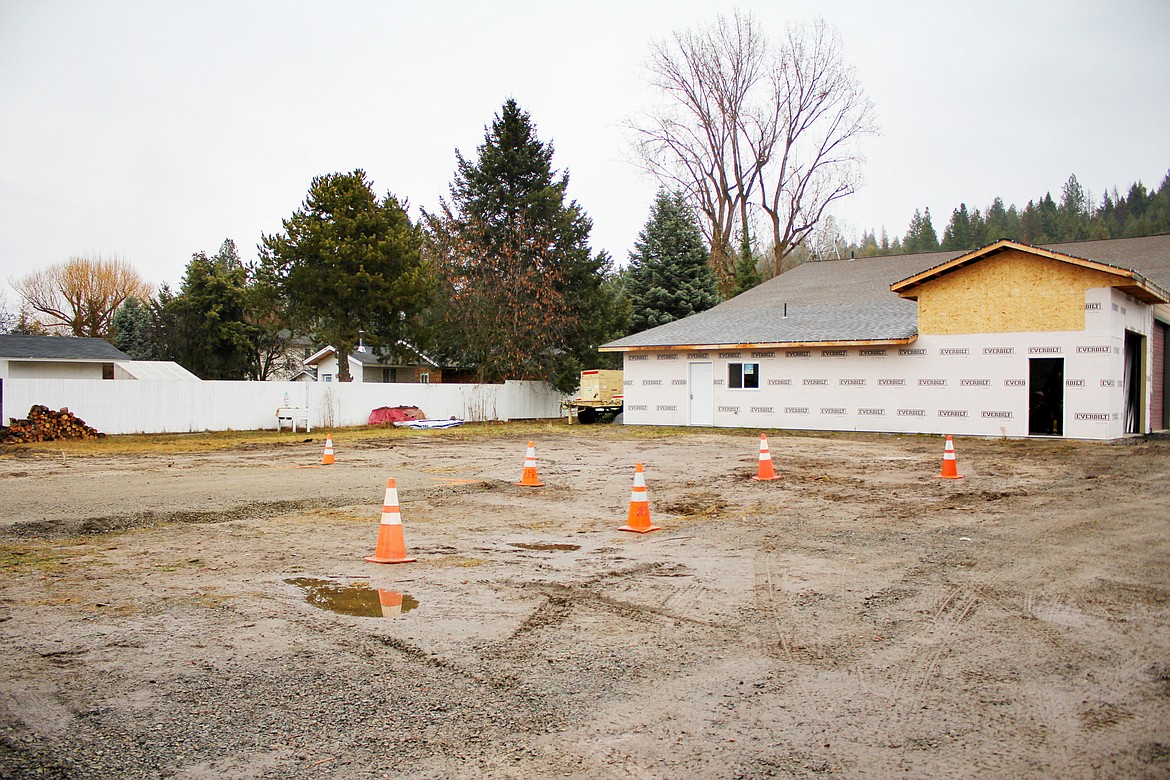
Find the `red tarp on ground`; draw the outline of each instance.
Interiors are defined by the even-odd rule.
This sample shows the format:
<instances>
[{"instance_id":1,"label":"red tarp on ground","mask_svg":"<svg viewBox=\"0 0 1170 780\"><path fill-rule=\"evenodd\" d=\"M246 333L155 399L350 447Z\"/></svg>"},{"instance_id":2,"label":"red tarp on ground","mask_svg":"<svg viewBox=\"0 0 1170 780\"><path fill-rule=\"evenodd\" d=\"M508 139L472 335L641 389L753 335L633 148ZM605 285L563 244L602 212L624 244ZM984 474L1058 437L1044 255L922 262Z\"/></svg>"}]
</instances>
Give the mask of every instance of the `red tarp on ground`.
<instances>
[{"instance_id":1,"label":"red tarp on ground","mask_svg":"<svg viewBox=\"0 0 1170 780\"><path fill-rule=\"evenodd\" d=\"M425 419L424 413L416 407L410 406L399 406L397 407L381 407L373 410L369 415L368 424L372 425L387 424L410 420L420 420Z\"/></svg>"}]
</instances>

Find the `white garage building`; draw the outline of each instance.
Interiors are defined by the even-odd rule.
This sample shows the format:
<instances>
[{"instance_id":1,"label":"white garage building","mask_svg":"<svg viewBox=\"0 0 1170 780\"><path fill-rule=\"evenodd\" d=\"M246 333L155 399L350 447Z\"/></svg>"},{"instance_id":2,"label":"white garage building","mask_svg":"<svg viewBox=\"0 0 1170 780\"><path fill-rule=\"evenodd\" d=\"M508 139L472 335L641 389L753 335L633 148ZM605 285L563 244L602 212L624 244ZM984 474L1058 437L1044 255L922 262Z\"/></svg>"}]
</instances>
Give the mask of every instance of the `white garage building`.
<instances>
[{"instance_id":1,"label":"white garage building","mask_svg":"<svg viewBox=\"0 0 1170 780\"><path fill-rule=\"evenodd\" d=\"M625 423L632 424L873 431L1021 437L1039 435L1105 440L1167 428L1167 330L1170 314L1170 235L1034 247L1003 240L977 250L807 263L707 311L603 345L602 350L624 352Z\"/></svg>"}]
</instances>

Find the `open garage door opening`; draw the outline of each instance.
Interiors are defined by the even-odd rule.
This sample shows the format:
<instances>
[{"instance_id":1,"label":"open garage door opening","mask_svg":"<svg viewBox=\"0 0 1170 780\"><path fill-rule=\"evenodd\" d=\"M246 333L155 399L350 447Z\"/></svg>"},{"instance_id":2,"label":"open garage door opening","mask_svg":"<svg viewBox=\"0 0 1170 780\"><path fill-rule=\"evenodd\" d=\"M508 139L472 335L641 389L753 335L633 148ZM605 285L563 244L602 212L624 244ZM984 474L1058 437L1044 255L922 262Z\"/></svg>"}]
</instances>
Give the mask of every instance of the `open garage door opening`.
<instances>
[{"instance_id":1,"label":"open garage door opening","mask_svg":"<svg viewBox=\"0 0 1170 780\"><path fill-rule=\"evenodd\" d=\"M1029 435L1063 436L1064 394L1064 358L1031 358L1029 362Z\"/></svg>"},{"instance_id":2,"label":"open garage door opening","mask_svg":"<svg viewBox=\"0 0 1170 780\"><path fill-rule=\"evenodd\" d=\"M1125 422L1124 433L1129 434L1138 434L1144 432L1142 415L1145 381L1143 366L1145 349L1145 336L1126 330L1125 337L1125 371L1124 375L1125 409Z\"/></svg>"}]
</instances>

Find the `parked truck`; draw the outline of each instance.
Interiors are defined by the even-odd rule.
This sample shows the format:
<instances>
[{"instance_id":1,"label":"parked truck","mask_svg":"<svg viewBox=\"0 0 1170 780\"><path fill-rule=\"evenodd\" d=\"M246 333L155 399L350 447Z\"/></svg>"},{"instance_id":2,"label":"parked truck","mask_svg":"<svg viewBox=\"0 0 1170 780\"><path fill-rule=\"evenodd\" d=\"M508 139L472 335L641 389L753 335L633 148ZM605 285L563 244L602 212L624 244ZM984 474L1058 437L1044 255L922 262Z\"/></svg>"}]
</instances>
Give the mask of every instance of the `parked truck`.
<instances>
[{"instance_id":1,"label":"parked truck","mask_svg":"<svg viewBox=\"0 0 1170 780\"><path fill-rule=\"evenodd\" d=\"M571 425L575 415L580 424L591 424L604 416L611 419L622 411L624 398L623 375L622 370L607 370L595 369L581 372L580 386L576 398L562 402L561 406L566 410Z\"/></svg>"}]
</instances>

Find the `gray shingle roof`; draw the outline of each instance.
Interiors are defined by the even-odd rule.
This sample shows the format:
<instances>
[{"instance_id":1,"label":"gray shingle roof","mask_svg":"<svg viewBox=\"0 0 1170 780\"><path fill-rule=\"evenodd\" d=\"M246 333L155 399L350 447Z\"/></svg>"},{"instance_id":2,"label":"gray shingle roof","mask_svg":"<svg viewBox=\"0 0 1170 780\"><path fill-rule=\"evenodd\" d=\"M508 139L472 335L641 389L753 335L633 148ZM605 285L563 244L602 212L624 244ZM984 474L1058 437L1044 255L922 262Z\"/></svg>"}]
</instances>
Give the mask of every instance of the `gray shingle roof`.
<instances>
[{"instance_id":1,"label":"gray shingle roof","mask_svg":"<svg viewBox=\"0 0 1170 780\"><path fill-rule=\"evenodd\" d=\"M916 335L917 307L915 303L892 296L889 301L819 305L792 304L787 307L786 317L783 305L762 305L754 307L718 306L687 318L620 339L605 345L609 348L707 346L749 344L758 346L803 343L907 340Z\"/></svg>"},{"instance_id":2,"label":"gray shingle roof","mask_svg":"<svg viewBox=\"0 0 1170 780\"><path fill-rule=\"evenodd\" d=\"M1170 289L1170 233L1152 236L1044 245L1045 249L1130 270L1136 271L1164 289Z\"/></svg>"},{"instance_id":3,"label":"gray shingle roof","mask_svg":"<svg viewBox=\"0 0 1170 780\"><path fill-rule=\"evenodd\" d=\"M0 358L95 361L109 362L130 360L129 356L101 338L88 338L0 334Z\"/></svg>"},{"instance_id":4,"label":"gray shingle roof","mask_svg":"<svg viewBox=\"0 0 1170 780\"><path fill-rule=\"evenodd\" d=\"M756 345L819 342L890 341L911 339L917 332L917 303L903 299L889 291L890 284L928 267L934 267L962 253L950 252L915 255L806 263L704 312L605 344L604 349L624 349L644 347L751 344Z\"/></svg>"},{"instance_id":5,"label":"gray shingle roof","mask_svg":"<svg viewBox=\"0 0 1170 780\"><path fill-rule=\"evenodd\" d=\"M908 339L917 334L917 304L890 292L890 285L967 253L956 251L806 263L699 314L610 342L601 348L608 350L709 345L762 345L821 342L895 341ZM1164 288L1170 288L1170 235L1045 245L1044 249L1137 271ZM788 318L782 317L786 303Z\"/></svg>"}]
</instances>

